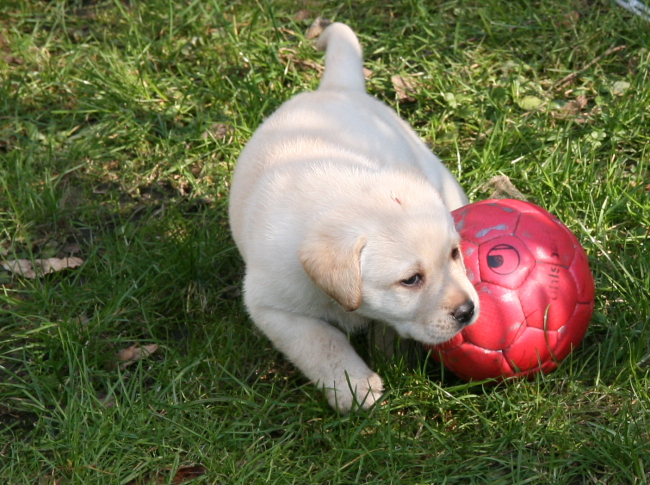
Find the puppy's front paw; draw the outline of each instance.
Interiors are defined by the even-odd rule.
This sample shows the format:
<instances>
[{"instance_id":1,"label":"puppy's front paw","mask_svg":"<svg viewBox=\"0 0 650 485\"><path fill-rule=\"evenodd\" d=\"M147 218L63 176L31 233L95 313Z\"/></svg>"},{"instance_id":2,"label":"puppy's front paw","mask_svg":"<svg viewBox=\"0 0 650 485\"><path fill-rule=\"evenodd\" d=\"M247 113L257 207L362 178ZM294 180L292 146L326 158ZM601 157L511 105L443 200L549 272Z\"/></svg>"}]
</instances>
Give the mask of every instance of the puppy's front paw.
<instances>
[{"instance_id":1,"label":"puppy's front paw","mask_svg":"<svg viewBox=\"0 0 650 485\"><path fill-rule=\"evenodd\" d=\"M362 378L354 378L350 375L343 383L335 382L332 386L325 389L325 394L330 405L335 409L342 414L346 414L359 407L363 409L368 409L379 400L383 392L383 383L379 375L372 372L369 376Z\"/></svg>"}]
</instances>

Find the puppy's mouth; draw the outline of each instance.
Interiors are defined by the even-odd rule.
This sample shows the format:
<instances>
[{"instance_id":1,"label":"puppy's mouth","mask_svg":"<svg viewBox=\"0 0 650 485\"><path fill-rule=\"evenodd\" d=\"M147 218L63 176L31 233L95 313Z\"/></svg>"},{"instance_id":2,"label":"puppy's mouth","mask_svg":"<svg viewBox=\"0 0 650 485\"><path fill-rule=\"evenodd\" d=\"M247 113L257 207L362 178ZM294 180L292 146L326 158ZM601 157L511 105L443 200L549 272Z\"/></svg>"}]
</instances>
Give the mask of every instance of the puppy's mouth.
<instances>
[{"instance_id":1,"label":"puppy's mouth","mask_svg":"<svg viewBox=\"0 0 650 485\"><path fill-rule=\"evenodd\" d=\"M446 342L456 336L464 327L464 325L460 325L451 318L444 318L434 323L425 324L425 328L416 324L411 328L396 328L400 337L414 340L425 345L435 345Z\"/></svg>"},{"instance_id":2,"label":"puppy's mouth","mask_svg":"<svg viewBox=\"0 0 650 485\"><path fill-rule=\"evenodd\" d=\"M421 342L430 345L435 345L440 344L446 342L450 340L460 333L465 326L461 326L453 325L452 327L438 333L434 338L427 342Z\"/></svg>"}]
</instances>

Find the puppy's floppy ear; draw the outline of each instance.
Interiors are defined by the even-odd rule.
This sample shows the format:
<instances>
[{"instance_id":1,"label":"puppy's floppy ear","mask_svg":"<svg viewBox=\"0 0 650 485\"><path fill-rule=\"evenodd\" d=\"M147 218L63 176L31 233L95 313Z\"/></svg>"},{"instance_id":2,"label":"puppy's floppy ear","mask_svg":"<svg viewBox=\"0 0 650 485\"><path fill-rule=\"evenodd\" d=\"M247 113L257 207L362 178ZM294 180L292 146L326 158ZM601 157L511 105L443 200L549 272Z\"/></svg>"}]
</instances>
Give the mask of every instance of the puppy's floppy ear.
<instances>
[{"instance_id":1,"label":"puppy's floppy ear","mask_svg":"<svg viewBox=\"0 0 650 485\"><path fill-rule=\"evenodd\" d=\"M365 237L342 234L341 231L328 227L334 230L315 230L310 232L299 251L299 258L305 270L314 283L327 294L336 301L347 311L354 311L361 305L362 289L360 259L361 252L366 243Z\"/></svg>"}]
</instances>

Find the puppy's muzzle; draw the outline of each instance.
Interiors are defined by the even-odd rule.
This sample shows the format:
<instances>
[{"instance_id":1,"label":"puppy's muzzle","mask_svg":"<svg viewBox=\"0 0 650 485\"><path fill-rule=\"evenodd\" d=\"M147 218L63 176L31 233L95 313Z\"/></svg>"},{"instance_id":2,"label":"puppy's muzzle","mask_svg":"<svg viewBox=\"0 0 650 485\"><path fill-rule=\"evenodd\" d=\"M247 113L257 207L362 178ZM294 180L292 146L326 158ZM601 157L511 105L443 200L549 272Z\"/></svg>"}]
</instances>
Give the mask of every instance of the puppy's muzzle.
<instances>
[{"instance_id":1,"label":"puppy's muzzle","mask_svg":"<svg viewBox=\"0 0 650 485\"><path fill-rule=\"evenodd\" d=\"M451 315L461 326L465 326L469 324L474 316L475 310L475 306L473 300L467 300L457 307Z\"/></svg>"}]
</instances>

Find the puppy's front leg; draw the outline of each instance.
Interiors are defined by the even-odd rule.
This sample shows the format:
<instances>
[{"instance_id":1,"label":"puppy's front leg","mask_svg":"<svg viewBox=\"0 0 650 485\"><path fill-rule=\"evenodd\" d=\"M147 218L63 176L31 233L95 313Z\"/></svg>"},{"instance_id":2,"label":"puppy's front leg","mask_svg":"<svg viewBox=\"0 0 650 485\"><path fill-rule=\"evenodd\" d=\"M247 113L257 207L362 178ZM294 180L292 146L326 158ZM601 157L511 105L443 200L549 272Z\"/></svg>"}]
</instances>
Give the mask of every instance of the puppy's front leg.
<instances>
[{"instance_id":1,"label":"puppy's front leg","mask_svg":"<svg viewBox=\"0 0 650 485\"><path fill-rule=\"evenodd\" d=\"M325 321L285 311L263 307L249 308L250 314L258 327L305 375L323 389L330 405L342 413L347 413L357 406L367 409L379 399L383 390L382 379L368 367L355 351L344 333Z\"/></svg>"}]
</instances>

